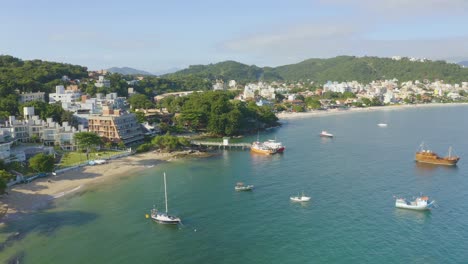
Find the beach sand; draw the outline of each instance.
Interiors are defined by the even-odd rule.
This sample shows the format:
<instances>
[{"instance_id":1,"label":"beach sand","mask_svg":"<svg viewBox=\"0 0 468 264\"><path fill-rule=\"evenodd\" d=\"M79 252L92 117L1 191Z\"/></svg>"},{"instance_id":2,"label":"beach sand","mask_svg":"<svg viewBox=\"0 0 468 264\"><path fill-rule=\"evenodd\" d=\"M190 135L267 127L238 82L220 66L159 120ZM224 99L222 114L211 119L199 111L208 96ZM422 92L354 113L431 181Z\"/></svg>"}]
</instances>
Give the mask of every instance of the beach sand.
<instances>
[{"instance_id":1,"label":"beach sand","mask_svg":"<svg viewBox=\"0 0 468 264\"><path fill-rule=\"evenodd\" d=\"M157 152L149 152L130 156L114 160L110 160L105 164L81 167L59 174L36 180L26 184L19 184L7 189L8 194L3 195L0 199L1 208L0 221L7 221L15 218L15 215L21 215L47 208L53 205L53 201L58 198L75 193L108 181L119 178L123 176L130 177L139 173L134 173L155 166L164 162L169 162L185 156L202 157L207 156L210 154L197 152L190 154L186 152L161 153Z\"/></svg>"},{"instance_id":2,"label":"beach sand","mask_svg":"<svg viewBox=\"0 0 468 264\"><path fill-rule=\"evenodd\" d=\"M395 105L375 107L359 108L351 108L344 110L337 109L323 110L313 110L306 112L300 112L296 113L292 112L282 112L276 115L281 120L295 119L315 117L344 114L354 113L361 112L384 111L390 111L410 109L414 109L432 107L439 107L462 106L460 105L468 106L468 103L431 103L429 104L423 104L401 105Z\"/></svg>"}]
</instances>

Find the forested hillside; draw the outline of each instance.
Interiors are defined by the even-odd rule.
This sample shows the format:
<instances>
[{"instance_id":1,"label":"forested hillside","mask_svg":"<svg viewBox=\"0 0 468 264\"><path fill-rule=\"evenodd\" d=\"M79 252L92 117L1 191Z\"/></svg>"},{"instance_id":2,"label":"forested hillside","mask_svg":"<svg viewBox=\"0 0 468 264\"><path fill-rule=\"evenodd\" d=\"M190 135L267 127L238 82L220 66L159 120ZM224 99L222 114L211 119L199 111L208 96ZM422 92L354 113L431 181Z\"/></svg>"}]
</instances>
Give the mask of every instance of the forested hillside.
<instances>
[{"instance_id":1,"label":"forested hillside","mask_svg":"<svg viewBox=\"0 0 468 264\"><path fill-rule=\"evenodd\" d=\"M448 63L444 61L427 61L423 62L417 61L413 62L408 59L394 60L389 58L367 57L340 56L335 58L325 59L311 59L295 64L281 66L273 68L269 67L260 68L255 65L251 66L232 61L228 61L215 64L190 66L189 68L165 76L175 76L179 77L188 76L196 76L212 80L221 79L227 81L233 79L242 83L261 80L270 81L290 81L309 80L318 83L324 83L329 80L334 81L350 81L355 80L361 82L369 82L373 80L386 79L391 79L395 78L401 81L429 79L428 80L432 81L439 79L443 80L449 83L458 83L462 81L468 81L468 68L463 68L456 64Z\"/></svg>"},{"instance_id":2,"label":"forested hillside","mask_svg":"<svg viewBox=\"0 0 468 264\"><path fill-rule=\"evenodd\" d=\"M2 55L0 58L0 98L13 93L16 88L21 92L35 92L37 91L50 92L54 91L54 87L59 84L60 84L62 76L66 75L71 79L80 79L87 76L87 68L82 66L60 63L37 60L21 60L12 56Z\"/></svg>"}]
</instances>

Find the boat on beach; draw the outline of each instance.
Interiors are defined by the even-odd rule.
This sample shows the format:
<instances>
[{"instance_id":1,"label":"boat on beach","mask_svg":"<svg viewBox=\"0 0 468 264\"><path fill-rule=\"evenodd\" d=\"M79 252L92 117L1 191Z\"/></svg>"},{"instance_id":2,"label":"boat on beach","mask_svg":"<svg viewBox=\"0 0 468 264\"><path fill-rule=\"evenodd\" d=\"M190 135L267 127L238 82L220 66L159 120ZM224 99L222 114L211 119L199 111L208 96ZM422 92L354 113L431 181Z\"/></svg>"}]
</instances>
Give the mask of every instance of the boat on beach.
<instances>
[{"instance_id":1,"label":"boat on beach","mask_svg":"<svg viewBox=\"0 0 468 264\"><path fill-rule=\"evenodd\" d=\"M333 136L334 135L326 131L322 131L320 134L321 137L327 137L332 138Z\"/></svg>"},{"instance_id":2,"label":"boat on beach","mask_svg":"<svg viewBox=\"0 0 468 264\"><path fill-rule=\"evenodd\" d=\"M441 165L445 165L452 166L456 165L460 158L460 157L452 155L452 149L450 146L448 152L448 156L444 157L440 157L434 152L430 150L425 147L424 143L423 142L420 146L420 150L416 152L415 159L417 162L434 164Z\"/></svg>"},{"instance_id":3,"label":"boat on beach","mask_svg":"<svg viewBox=\"0 0 468 264\"><path fill-rule=\"evenodd\" d=\"M302 195L292 196L290 198L291 201L296 202L306 202L310 200L312 198L303 194L305 193L302 192Z\"/></svg>"},{"instance_id":4,"label":"boat on beach","mask_svg":"<svg viewBox=\"0 0 468 264\"><path fill-rule=\"evenodd\" d=\"M419 210L427 210L432 209L430 208L434 206L435 201L433 201L429 202L429 200L428 196L419 196L421 197L417 197L414 201L409 201L409 202L404 198L396 198L395 207L404 209Z\"/></svg>"},{"instance_id":5,"label":"boat on beach","mask_svg":"<svg viewBox=\"0 0 468 264\"><path fill-rule=\"evenodd\" d=\"M178 217L171 215L168 214L167 190L166 183L166 176L164 172L164 182L165 202L165 212L161 212L154 208L151 211L151 219L155 221L156 222L163 224L177 224L181 223L181 219Z\"/></svg>"},{"instance_id":6,"label":"boat on beach","mask_svg":"<svg viewBox=\"0 0 468 264\"><path fill-rule=\"evenodd\" d=\"M235 190L238 191L248 191L253 190L254 186L255 185L245 185L244 183L240 182L238 182L235 187Z\"/></svg>"},{"instance_id":7,"label":"boat on beach","mask_svg":"<svg viewBox=\"0 0 468 264\"><path fill-rule=\"evenodd\" d=\"M285 149L285 145L284 147L281 142L276 141L276 139L271 139L264 142L263 141L263 145L267 147L268 148L272 149L276 151L276 153L283 153Z\"/></svg>"}]
</instances>

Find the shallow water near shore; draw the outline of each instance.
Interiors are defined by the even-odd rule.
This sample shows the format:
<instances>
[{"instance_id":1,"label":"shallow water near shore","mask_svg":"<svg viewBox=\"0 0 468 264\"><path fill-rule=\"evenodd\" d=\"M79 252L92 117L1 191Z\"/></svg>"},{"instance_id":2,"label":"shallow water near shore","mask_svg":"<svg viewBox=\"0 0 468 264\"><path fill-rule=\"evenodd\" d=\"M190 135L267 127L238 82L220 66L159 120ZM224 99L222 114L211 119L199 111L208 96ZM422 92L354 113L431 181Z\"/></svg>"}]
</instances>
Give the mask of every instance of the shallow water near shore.
<instances>
[{"instance_id":1,"label":"shallow water near shore","mask_svg":"<svg viewBox=\"0 0 468 264\"><path fill-rule=\"evenodd\" d=\"M138 172L139 177L125 177L93 189L57 199L55 208L23 216L16 221L0 228L0 238L11 237L0 246L0 262L17 260L21 263L462 263L467 260L468 224L468 139L468 106L458 106L388 111L381 111L287 120L282 127L260 134L261 141L275 137L287 146L283 155L265 156L253 154L247 151L220 151L219 155L204 159L184 160L161 164ZM418 164L414 162L414 154L422 140L440 155L446 155L448 147L452 146L461 159L457 167L444 167ZM158 225L144 217L154 205L164 208L162 172L167 174L169 206L170 212L182 218L183 224L179 226ZM421 193L435 200L439 207L429 212L418 212L394 208L394 195L410 198ZM313 198L307 203L292 203L288 197L303 191ZM234 192L234 185L240 181L256 186L253 192ZM321 138L317 136L324 129L334 134L335 138ZM378 127L377 123L387 123L389 127ZM244 139L250 141L256 140L256 135Z\"/></svg>"}]
</instances>

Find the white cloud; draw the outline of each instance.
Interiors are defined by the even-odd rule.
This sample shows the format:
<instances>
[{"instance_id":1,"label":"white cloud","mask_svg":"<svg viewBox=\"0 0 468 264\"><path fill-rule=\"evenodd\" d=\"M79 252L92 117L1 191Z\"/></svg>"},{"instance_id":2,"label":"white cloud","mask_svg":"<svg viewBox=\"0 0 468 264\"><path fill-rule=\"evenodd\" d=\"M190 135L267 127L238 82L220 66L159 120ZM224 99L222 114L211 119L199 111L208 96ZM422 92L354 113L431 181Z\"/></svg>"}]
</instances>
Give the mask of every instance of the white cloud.
<instances>
[{"instance_id":1,"label":"white cloud","mask_svg":"<svg viewBox=\"0 0 468 264\"><path fill-rule=\"evenodd\" d=\"M303 48L309 45L316 41L323 41L341 39L345 39L351 37L357 33L355 28L351 26L343 24L316 24L314 25L305 25L282 29L278 32L262 33L227 41L222 45L225 49L238 52L260 51L265 50L269 51L290 50L298 48Z\"/></svg>"},{"instance_id":2,"label":"white cloud","mask_svg":"<svg viewBox=\"0 0 468 264\"><path fill-rule=\"evenodd\" d=\"M245 57L260 58L264 65L274 66L291 63L310 58L326 58L340 55L373 56L389 57L395 55L433 59L450 59L455 60L468 58L468 36L458 37L431 39L385 40L366 39L364 31L360 31L356 25L340 23L342 24L319 24L293 27L288 29L282 29L276 32L264 33L228 41L222 45L225 51Z\"/></svg>"},{"instance_id":3,"label":"white cloud","mask_svg":"<svg viewBox=\"0 0 468 264\"><path fill-rule=\"evenodd\" d=\"M334 5L338 6L347 5L352 8L385 14L391 16L398 16L403 14L422 15L427 15L428 12L433 13L444 13L465 15L468 8L468 0L321 0L322 4L327 5Z\"/></svg>"}]
</instances>

